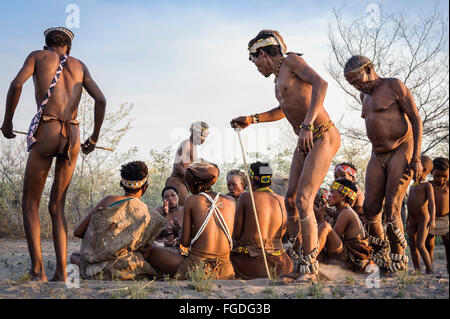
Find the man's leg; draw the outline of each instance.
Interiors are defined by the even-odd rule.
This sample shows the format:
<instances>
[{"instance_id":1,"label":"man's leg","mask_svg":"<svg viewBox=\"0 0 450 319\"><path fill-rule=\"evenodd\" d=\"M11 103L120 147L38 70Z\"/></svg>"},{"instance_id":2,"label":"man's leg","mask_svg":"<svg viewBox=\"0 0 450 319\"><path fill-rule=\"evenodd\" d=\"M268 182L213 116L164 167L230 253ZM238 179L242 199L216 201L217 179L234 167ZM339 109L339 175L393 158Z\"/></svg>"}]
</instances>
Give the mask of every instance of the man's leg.
<instances>
[{"instance_id":1,"label":"man's leg","mask_svg":"<svg viewBox=\"0 0 450 319\"><path fill-rule=\"evenodd\" d=\"M153 247L148 249L142 253L145 260L150 263L152 267L161 272L165 274L169 274L170 276L174 276L177 272L180 265L184 262L185 258L178 254L166 248L158 247Z\"/></svg>"},{"instance_id":2,"label":"man's leg","mask_svg":"<svg viewBox=\"0 0 450 319\"><path fill-rule=\"evenodd\" d=\"M300 220L299 215L297 208L296 201L298 189L300 181L300 177L305 157L305 156L299 153L297 146L294 152L289 174L288 187L285 198L285 205L288 217L287 222L289 237L296 239L294 245L294 251L296 251L300 248L301 244L301 232L299 220Z\"/></svg>"},{"instance_id":3,"label":"man's leg","mask_svg":"<svg viewBox=\"0 0 450 319\"><path fill-rule=\"evenodd\" d=\"M60 158L56 159L55 170L55 176L50 195L49 206L49 211L52 223L52 231L56 257L56 269L52 281L65 281L67 276L66 268L67 250L67 225L64 211L66 194L72 178L75 169L77 158L80 148L79 142L72 147L71 163L67 160Z\"/></svg>"},{"instance_id":4,"label":"man's leg","mask_svg":"<svg viewBox=\"0 0 450 319\"><path fill-rule=\"evenodd\" d=\"M365 197L363 207L370 243L374 250L373 260L380 267L384 268L389 266L388 246L389 244L385 237L382 221L382 214L381 210L383 203L387 176L386 171L381 165L376 155L372 151L372 154L368 164L366 172Z\"/></svg>"},{"instance_id":5,"label":"man's leg","mask_svg":"<svg viewBox=\"0 0 450 319\"><path fill-rule=\"evenodd\" d=\"M392 261L390 271L394 271L406 269L407 265L407 258L405 254L405 250L407 246L407 242L404 235L403 223L401 217L401 206L412 175L408 168L412 156L413 148L413 143L410 141L404 143L398 147L390 160L387 174L387 178L385 196L386 234L390 242L391 256Z\"/></svg>"},{"instance_id":6,"label":"man's leg","mask_svg":"<svg viewBox=\"0 0 450 319\"><path fill-rule=\"evenodd\" d=\"M40 235L39 205L43 189L52 163L52 157L43 157L39 152L38 145L35 145L29 154L26 167L24 179L22 203L22 208L24 228L31 260L31 266L30 273L33 278L39 280L46 281L47 279L44 271L42 255Z\"/></svg>"},{"instance_id":7,"label":"man's leg","mask_svg":"<svg viewBox=\"0 0 450 319\"><path fill-rule=\"evenodd\" d=\"M300 221L302 232L302 254L307 257L311 255L310 270L316 261L317 253L318 233L317 222L314 213L314 200L318 190L324 179L327 173L333 158L340 146L341 139L339 133L335 127L331 127L329 131L324 134L323 137L316 140L313 148L306 156L301 174L300 181L296 203L300 214Z\"/></svg>"}]
</instances>

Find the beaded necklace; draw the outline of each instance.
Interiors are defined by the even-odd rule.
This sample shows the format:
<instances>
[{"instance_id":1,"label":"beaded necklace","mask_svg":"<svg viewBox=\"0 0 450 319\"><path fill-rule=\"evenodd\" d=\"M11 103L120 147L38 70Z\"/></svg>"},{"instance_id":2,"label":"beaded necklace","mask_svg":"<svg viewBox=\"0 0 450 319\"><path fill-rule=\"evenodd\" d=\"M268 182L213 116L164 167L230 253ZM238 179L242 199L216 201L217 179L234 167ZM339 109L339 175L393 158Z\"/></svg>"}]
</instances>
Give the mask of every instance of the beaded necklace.
<instances>
[{"instance_id":1,"label":"beaded necklace","mask_svg":"<svg viewBox=\"0 0 450 319\"><path fill-rule=\"evenodd\" d=\"M275 76L274 83L277 83L277 80L280 68L282 64L286 58L284 57L280 58L280 59L275 66L274 72Z\"/></svg>"},{"instance_id":2,"label":"beaded necklace","mask_svg":"<svg viewBox=\"0 0 450 319\"><path fill-rule=\"evenodd\" d=\"M268 191L273 193L273 190L269 187L271 186L269 186L265 187L256 189L256 191Z\"/></svg>"}]
</instances>

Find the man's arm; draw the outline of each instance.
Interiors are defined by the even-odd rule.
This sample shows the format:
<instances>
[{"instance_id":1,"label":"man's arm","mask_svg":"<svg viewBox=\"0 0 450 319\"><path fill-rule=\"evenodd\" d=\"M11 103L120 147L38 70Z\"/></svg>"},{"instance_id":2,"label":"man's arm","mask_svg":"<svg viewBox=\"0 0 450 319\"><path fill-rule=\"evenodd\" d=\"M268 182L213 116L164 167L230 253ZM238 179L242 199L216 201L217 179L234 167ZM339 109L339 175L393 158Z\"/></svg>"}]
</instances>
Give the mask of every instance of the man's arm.
<instances>
[{"instance_id":1,"label":"man's arm","mask_svg":"<svg viewBox=\"0 0 450 319\"><path fill-rule=\"evenodd\" d=\"M104 119L106 104L106 100L103 94L100 89L96 83L92 78L88 69L86 65L82 63L83 69L83 86L91 97L95 100L94 115L94 129L92 134L88 140L82 145L82 149L83 153L88 154L95 149L95 145L90 142L97 143L99 136L101 127Z\"/></svg>"},{"instance_id":2,"label":"man's arm","mask_svg":"<svg viewBox=\"0 0 450 319\"><path fill-rule=\"evenodd\" d=\"M257 114L258 118L258 123L265 122L271 122L280 120L286 117L280 106L279 106L269 111ZM244 128L248 126L253 123L253 119L252 116L242 116L232 120L230 123L233 128L240 127L240 128Z\"/></svg>"},{"instance_id":3,"label":"man's arm","mask_svg":"<svg viewBox=\"0 0 450 319\"><path fill-rule=\"evenodd\" d=\"M323 106L323 104L327 90L328 85L326 81L321 78L305 61L303 58L297 55L291 54L286 58L286 62L290 70L300 79L308 83L312 86L311 99L309 107L303 123L309 125L313 124ZM313 148L313 135L311 131L302 128L299 135L299 143L300 149L307 153Z\"/></svg>"},{"instance_id":4,"label":"man's arm","mask_svg":"<svg viewBox=\"0 0 450 319\"><path fill-rule=\"evenodd\" d=\"M413 177L416 182L422 169L421 161L420 159L423 128L423 124L418 110L415 103L414 99L410 91L403 83L403 82L397 79L393 79L390 83L394 93L396 96L398 103L407 116L411 123L413 132L414 144L413 155L411 160L410 167L414 173Z\"/></svg>"},{"instance_id":5,"label":"man's arm","mask_svg":"<svg viewBox=\"0 0 450 319\"><path fill-rule=\"evenodd\" d=\"M1 130L4 136L9 139L15 137L15 134L13 134L13 126L12 121L14 113L18 104L24 83L34 74L35 70L35 52L31 52L28 56L25 61L23 66L14 79L11 83L7 94L5 111L4 120L2 125Z\"/></svg>"}]
</instances>

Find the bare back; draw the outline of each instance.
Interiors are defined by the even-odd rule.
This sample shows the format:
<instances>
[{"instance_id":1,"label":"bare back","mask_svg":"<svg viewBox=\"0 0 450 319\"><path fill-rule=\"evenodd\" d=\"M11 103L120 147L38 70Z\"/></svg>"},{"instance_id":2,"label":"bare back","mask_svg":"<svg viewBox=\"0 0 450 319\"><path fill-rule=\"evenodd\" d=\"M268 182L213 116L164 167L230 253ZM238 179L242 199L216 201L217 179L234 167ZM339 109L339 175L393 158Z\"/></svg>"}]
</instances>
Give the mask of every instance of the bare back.
<instances>
[{"instance_id":1,"label":"bare back","mask_svg":"<svg viewBox=\"0 0 450 319\"><path fill-rule=\"evenodd\" d=\"M78 60L69 56L61 74L60 78L47 105L44 110L43 114L64 119L75 119L77 115L77 111L82 92L84 72L82 63ZM45 50L33 52L35 60L35 70L33 77L35 88L35 96L36 102L38 109L47 91L60 63L61 57L56 52Z\"/></svg>"},{"instance_id":2,"label":"bare back","mask_svg":"<svg viewBox=\"0 0 450 319\"><path fill-rule=\"evenodd\" d=\"M370 95L366 94L361 94L363 103L361 116L365 121L367 135L373 146L373 150L378 153L387 152L396 148L405 141L413 138L412 127L410 122L406 114L398 102L399 94L393 87L395 82L400 82L396 79L385 79L380 86L376 89L374 93Z\"/></svg>"},{"instance_id":3,"label":"bare back","mask_svg":"<svg viewBox=\"0 0 450 319\"><path fill-rule=\"evenodd\" d=\"M202 195L194 195L187 198L185 202L182 235L182 245L188 247L207 217L208 211L211 206L211 202L207 198ZM219 255L230 253L230 244L224 231L217 218L213 215L206 226L203 232L196 242L191 247L209 253ZM220 195L217 205L231 234L233 233L234 220L235 214L235 205L234 201L231 197L224 195ZM217 193L208 191L208 195L213 199L215 198Z\"/></svg>"},{"instance_id":4,"label":"bare back","mask_svg":"<svg viewBox=\"0 0 450 319\"><path fill-rule=\"evenodd\" d=\"M345 239L345 240L359 238L361 239L365 237L364 229L360 220L357 214L351 208L347 208L342 210L339 214L334 226L334 229L338 235Z\"/></svg>"},{"instance_id":5,"label":"bare back","mask_svg":"<svg viewBox=\"0 0 450 319\"><path fill-rule=\"evenodd\" d=\"M259 191L255 191L254 194L256 208L261 234L263 239L281 239L286 231L287 227L286 225L287 215L284 205L284 198L278 194ZM259 243L259 236L250 195L247 191L246 193L241 194L236 212L235 233L234 240L245 239L254 239Z\"/></svg>"}]
</instances>

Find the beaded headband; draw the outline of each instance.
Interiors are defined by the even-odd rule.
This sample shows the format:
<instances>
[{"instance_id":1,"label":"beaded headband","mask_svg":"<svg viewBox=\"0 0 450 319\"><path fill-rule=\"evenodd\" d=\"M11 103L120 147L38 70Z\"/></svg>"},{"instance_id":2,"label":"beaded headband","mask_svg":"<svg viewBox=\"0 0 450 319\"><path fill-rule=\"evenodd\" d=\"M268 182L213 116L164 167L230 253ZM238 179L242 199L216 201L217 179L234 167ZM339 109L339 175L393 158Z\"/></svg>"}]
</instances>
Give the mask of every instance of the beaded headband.
<instances>
[{"instance_id":1,"label":"beaded headband","mask_svg":"<svg viewBox=\"0 0 450 319\"><path fill-rule=\"evenodd\" d=\"M60 31L66 34L71 40L72 41L74 37L74 34L69 30L63 27L52 27L54 28L50 28L44 31L44 36L46 37L50 32L55 31Z\"/></svg>"},{"instance_id":2,"label":"beaded headband","mask_svg":"<svg viewBox=\"0 0 450 319\"><path fill-rule=\"evenodd\" d=\"M335 169L335 173L339 171L341 171L350 175L354 178L356 178L356 171L351 167L344 165L337 165Z\"/></svg>"},{"instance_id":3,"label":"beaded headband","mask_svg":"<svg viewBox=\"0 0 450 319\"><path fill-rule=\"evenodd\" d=\"M209 129L208 125L204 122L196 122L191 125L190 130L194 131L198 131L200 130L202 135L206 135L209 134Z\"/></svg>"},{"instance_id":4,"label":"beaded headband","mask_svg":"<svg viewBox=\"0 0 450 319\"><path fill-rule=\"evenodd\" d=\"M351 71L347 72L348 73L353 73L357 72L361 70L368 65L372 64L373 63L369 61L369 62L366 63L356 68Z\"/></svg>"},{"instance_id":5,"label":"beaded headband","mask_svg":"<svg viewBox=\"0 0 450 319\"><path fill-rule=\"evenodd\" d=\"M127 180L123 178L121 180L121 184L125 187L129 189L138 189L142 187L147 181L148 180L148 176L147 175L144 179L136 181L131 180Z\"/></svg>"},{"instance_id":6,"label":"beaded headband","mask_svg":"<svg viewBox=\"0 0 450 319\"><path fill-rule=\"evenodd\" d=\"M261 175L260 178L260 183L267 184L269 184L271 181L271 175ZM255 174L251 168L249 168L249 175L252 180L253 178L254 180ZM257 176L259 176L260 175L255 175Z\"/></svg>"},{"instance_id":7,"label":"beaded headband","mask_svg":"<svg viewBox=\"0 0 450 319\"><path fill-rule=\"evenodd\" d=\"M257 40L252 46L248 48L250 54L255 53L258 49L266 46L275 45L279 45L281 49L282 54L286 54L286 48L278 38L274 35L270 37Z\"/></svg>"},{"instance_id":8,"label":"beaded headband","mask_svg":"<svg viewBox=\"0 0 450 319\"><path fill-rule=\"evenodd\" d=\"M345 196L348 196L351 200L355 200L357 196L357 193L351 189L335 181L331 187L331 189L333 189Z\"/></svg>"}]
</instances>

